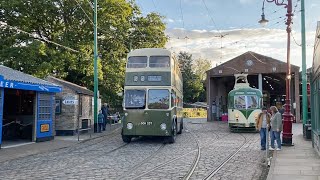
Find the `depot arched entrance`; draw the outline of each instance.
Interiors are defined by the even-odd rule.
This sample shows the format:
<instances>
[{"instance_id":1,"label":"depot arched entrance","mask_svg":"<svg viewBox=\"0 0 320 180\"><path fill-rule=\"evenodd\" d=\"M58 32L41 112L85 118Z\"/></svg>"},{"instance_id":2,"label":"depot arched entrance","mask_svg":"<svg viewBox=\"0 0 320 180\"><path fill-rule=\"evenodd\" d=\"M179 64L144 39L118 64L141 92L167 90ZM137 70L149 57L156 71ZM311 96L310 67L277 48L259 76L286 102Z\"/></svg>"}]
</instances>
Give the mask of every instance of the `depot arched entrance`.
<instances>
[{"instance_id":1,"label":"depot arched entrance","mask_svg":"<svg viewBox=\"0 0 320 180\"><path fill-rule=\"evenodd\" d=\"M273 105L281 108L284 103L285 97L285 80L287 67L287 63L273 58L249 51L228 61L207 71L206 89L207 91L208 117L208 121L216 120L220 119L222 114L227 112L227 96L229 91L233 89L234 83L234 74L244 73L248 74L248 80L251 87L262 90L264 97L264 106L269 107ZM292 72L291 85L291 93L292 111L297 121L300 121L300 108L299 85L299 66L291 65ZM212 103L216 104L216 107L212 108Z\"/></svg>"}]
</instances>

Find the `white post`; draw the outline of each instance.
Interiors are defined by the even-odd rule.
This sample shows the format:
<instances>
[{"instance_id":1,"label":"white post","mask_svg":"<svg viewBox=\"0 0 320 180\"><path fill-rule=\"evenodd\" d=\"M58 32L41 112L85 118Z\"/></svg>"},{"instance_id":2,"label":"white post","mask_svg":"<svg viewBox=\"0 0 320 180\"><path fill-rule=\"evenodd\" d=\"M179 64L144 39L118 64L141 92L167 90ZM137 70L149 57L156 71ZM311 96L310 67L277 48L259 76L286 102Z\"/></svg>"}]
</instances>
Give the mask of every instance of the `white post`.
<instances>
[{"instance_id":1,"label":"white post","mask_svg":"<svg viewBox=\"0 0 320 180\"><path fill-rule=\"evenodd\" d=\"M263 91L262 82L262 76L261 72L258 76L258 86L260 91L262 92Z\"/></svg>"}]
</instances>

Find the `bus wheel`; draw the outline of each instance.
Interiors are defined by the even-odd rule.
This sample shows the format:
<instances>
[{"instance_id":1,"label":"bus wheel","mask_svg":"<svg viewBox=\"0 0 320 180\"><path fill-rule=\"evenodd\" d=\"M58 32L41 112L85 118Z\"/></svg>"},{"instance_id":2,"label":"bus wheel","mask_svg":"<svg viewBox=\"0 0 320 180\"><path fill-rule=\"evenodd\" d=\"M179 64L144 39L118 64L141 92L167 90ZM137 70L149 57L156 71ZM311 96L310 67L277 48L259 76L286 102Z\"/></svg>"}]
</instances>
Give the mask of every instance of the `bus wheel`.
<instances>
[{"instance_id":1,"label":"bus wheel","mask_svg":"<svg viewBox=\"0 0 320 180\"><path fill-rule=\"evenodd\" d=\"M172 134L168 139L169 143L175 143L177 132L177 125L174 121L172 128Z\"/></svg>"},{"instance_id":2,"label":"bus wheel","mask_svg":"<svg viewBox=\"0 0 320 180\"><path fill-rule=\"evenodd\" d=\"M130 143L132 138L131 136L122 135L122 138L123 142L128 143Z\"/></svg>"},{"instance_id":3,"label":"bus wheel","mask_svg":"<svg viewBox=\"0 0 320 180\"><path fill-rule=\"evenodd\" d=\"M180 127L178 133L179 134L181 134L183 129L183 118L180 123Z\"/></svg>"}]
</instances>

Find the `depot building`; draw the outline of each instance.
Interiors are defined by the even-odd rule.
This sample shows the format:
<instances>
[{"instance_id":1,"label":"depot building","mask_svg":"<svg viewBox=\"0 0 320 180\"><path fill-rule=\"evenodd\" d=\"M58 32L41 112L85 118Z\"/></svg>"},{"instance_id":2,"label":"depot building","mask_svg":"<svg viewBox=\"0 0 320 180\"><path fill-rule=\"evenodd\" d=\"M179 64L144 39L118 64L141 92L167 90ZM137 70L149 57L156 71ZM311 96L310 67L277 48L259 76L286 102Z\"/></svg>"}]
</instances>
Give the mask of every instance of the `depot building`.
<instances>
[{"instance_id":1,"label":"depot building","mask_svg":"<svg viewBox=\"0 0 320 180\"><path fill-rule=\"evenodd\" d=\"M248 81L251 87L254 88L260 89L263 94L263 106L268 108L271 106L277 106L280 110L285 103L286 95L286 81L287 63L277 59L253 52L249 51L207 71L206 87L208 111L208 121L217 120L221 119L222 115L228 113L228 99L227 101L228 93L234 88L235 80L234 74L242 74L240 73L248 74ZM290 83L291 89L290 95L292 112L296 121L300 121L300 116L301 112L300 107L300 79L299 67L291 64L291 79ZM212 108L214 103L215 108Z\"/></svg>"},{"instance_id":2,"label":"depot building","mask_svg":"<svg viewBox=\"0 0 320 180\"><path fill-rule=\"evenodd\" d=\"M55 93L62 91L61 87L54 84L10 68L0 65L0 147L4 148L19 143L38 142L53 139L54 135L54 129Z\"/></svg>"}]
</instances>

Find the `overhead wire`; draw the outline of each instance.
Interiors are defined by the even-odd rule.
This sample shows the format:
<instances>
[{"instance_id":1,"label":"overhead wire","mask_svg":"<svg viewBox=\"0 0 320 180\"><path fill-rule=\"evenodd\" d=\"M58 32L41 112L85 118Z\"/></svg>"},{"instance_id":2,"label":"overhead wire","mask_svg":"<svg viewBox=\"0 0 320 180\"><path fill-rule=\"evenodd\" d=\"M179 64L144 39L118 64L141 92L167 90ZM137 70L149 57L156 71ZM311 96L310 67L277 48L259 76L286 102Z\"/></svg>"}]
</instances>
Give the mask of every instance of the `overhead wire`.
<instances>
[{"instance_id":1,"label":"overhead wire","mask_svg":"<svg viewBox=\"0 0 320 180\"><path fill-rule=\"evenodd\" d=\"M147 41L147 40L145 36L147 36L145 34L141 32L139 28L135 28L135 30L137 30L143 38L145 41L146 43ZM123 9L120 4L116 1L115 2L122 11L123 11ZM150 37L156 42L158 42L158 40L157 40L152 36Z\"/></svg>"},{"instance_id":2,"label":"overhead wire","mask_svg":"<svg viewBox=\"0 0 320 180\"><path fill-rule=\"evenodd\" d=\"M53 44L59 47L61 47L65 49L70 51L79 53L79 51L74 49L60 44L53 41L51 41L42 37L36 36L36 34L33 34L25 31L13 26L7 24L7 23L0 21L0 25L2 25L8 27L17 31L17 32L21 32L28 35L38 41L42 42L44 41L48 43Z\"/></svg>"},{"instance_id":3,"label":"overhead wire","mask_svg":"<svg viewBox=\"0 0 320 180\"><path fill-rule=\"evenodd\" d=\"M180 0L179 6L180 4L179 8L180 6L180 13L182 22L182 26L184 33L184 38L186 42L186 49L188 46L188 41L189 37L187 36L185 26L183 13L182 8L182 0Z\"/></svg>"},{"instance_id":4,"label":"overhead wire","mask_svg":"<svg viewBox=\"0 0 320 180\"><path fill-rule=\"evenodd\" d=\"M81 5L78 0L75 0L76 4L77 2L78 7L80 7L80 8L83 12L87 18L91 23L92 25L98 27L96 28L103 32L107 34L111 34L111 33L104 29L100 27L95 24L94 23L87 13L86 12ZM93 8L91 3L87 0L86 0L90 5L91 8Z\"/></svg>"}]
</instances>

